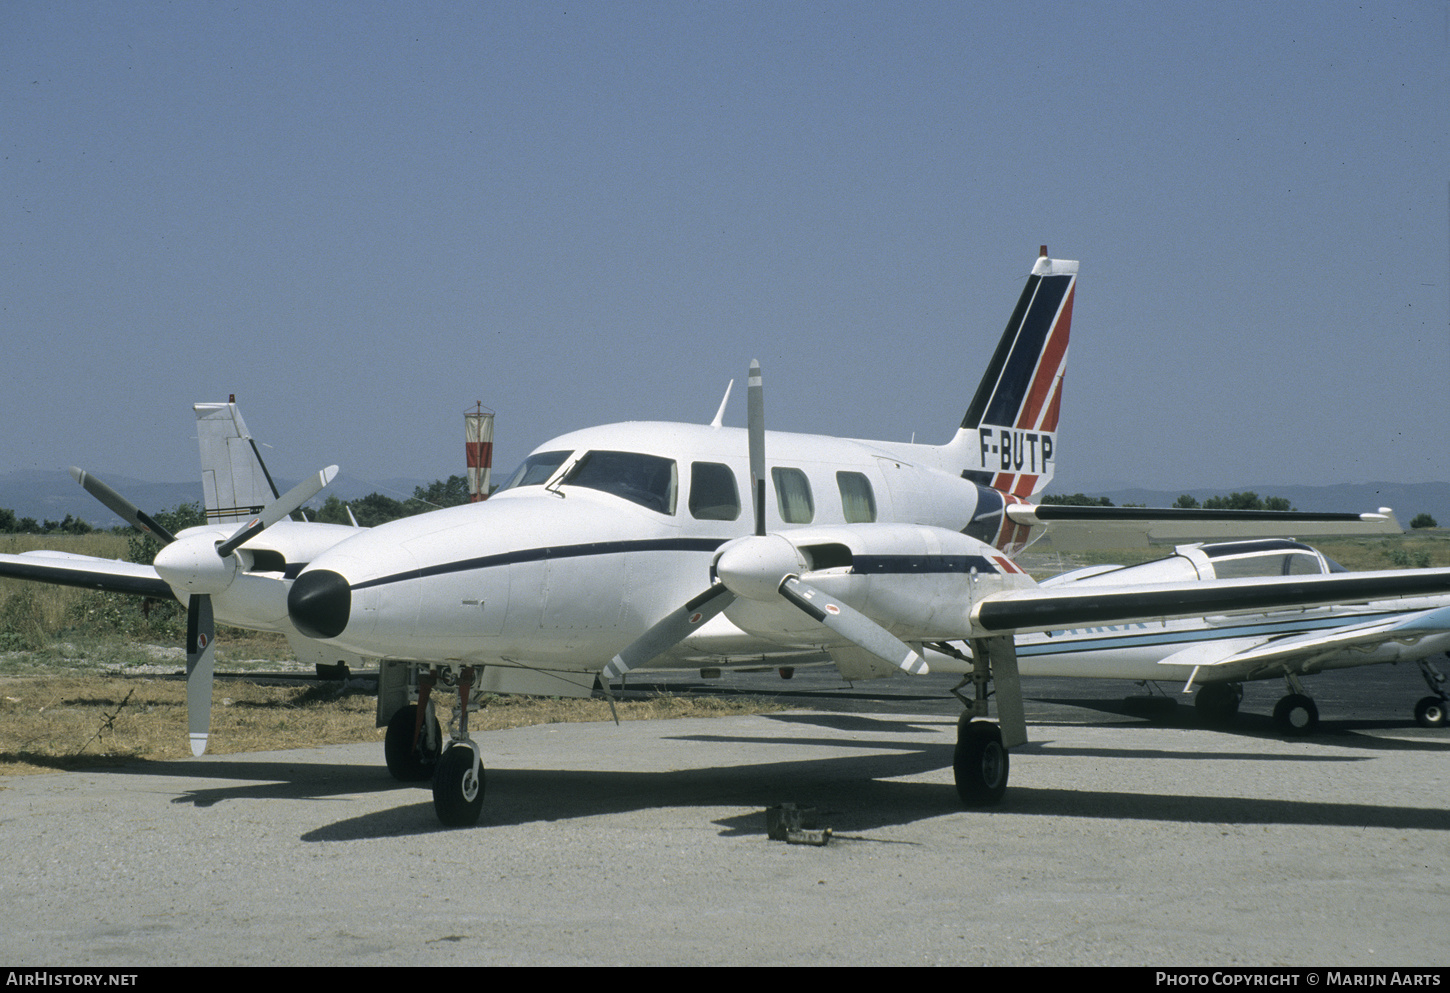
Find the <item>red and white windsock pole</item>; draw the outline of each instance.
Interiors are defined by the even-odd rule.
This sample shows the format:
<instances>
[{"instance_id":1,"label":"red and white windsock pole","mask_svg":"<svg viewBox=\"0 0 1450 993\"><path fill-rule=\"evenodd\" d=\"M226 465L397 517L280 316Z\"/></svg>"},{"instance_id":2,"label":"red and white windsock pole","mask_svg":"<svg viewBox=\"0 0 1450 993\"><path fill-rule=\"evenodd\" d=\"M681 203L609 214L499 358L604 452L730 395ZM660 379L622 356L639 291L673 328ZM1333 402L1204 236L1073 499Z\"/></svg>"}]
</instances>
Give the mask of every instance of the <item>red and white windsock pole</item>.
<instances>
[{"instance_id":1,"label":"red and white windsock pole","mask_svg":"<svg viewBox=\"0 0 1450 993\"><path fill-rule=\"evenodd\" d=\"M481 402L476 402L475 410L465 412L465 424L468 483L471 503L487 499L490 489L493 441L494 412L482 406Z\"/></svg>"}]
</instances>

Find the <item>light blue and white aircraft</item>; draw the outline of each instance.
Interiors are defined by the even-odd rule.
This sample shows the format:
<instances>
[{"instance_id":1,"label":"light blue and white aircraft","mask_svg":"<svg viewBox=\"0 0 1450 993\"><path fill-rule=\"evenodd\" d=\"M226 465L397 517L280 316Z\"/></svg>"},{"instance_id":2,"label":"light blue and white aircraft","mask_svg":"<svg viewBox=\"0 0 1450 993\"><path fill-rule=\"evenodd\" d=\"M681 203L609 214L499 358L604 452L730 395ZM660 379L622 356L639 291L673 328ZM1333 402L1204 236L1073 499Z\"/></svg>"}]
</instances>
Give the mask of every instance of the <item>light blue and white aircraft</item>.
<instances>
[{"instance_id":1,"label":"light blue and white aircraft","mask_svg":"<svg viewBox=\"0 0 1450 993\"><path fill-rule=\"evenodd\" d=\"M1414 706L1415 719L1424 727L1443 727L1446 722L1445 678L1432 661L1450 650L1450 596L1431 596L1275 610L1260 613L1242 612L1053 630L1020 635L1015 646L1023 676L1079 677L1177 683L1185 694L1198 685L1194 706L1210 724L1224 723L1237 712L1244 681L1284 678L1288 692L1275 706L1274 719L1287 734L1311 734L1318 725L1318 707L1303 687L1302 677L1334 669L1400 662L1416 663L1431 692ZM1098 586L1192 582L1234 578L1352 575L1310 546L1286 538L1178 546L1170 556L1132 566L1097 566L1066 573L1043 582L1039 588L1089 590Z\"/></svg>"},{"instance_id":2,"label":"light blue and white aircraft","mask_svg":"<svg viewBox=\"0 0 1450 993\"><path fill-rule=\"evenodd\" d=\"M380 660L379 716L389 768L399 779L432 779L436 811L446 825L475 824L485 796L481 750L467 732L468 705L483 691L589 695L638 667L830 660L849 678L927 671L927 646L946 647L932 662L972 686L953 761L958 795L968 804L997 802L1006 793L1009 748L1026 741L1016 644L1019 634L1152 620L1450 594L1450 569L1331 575L1039 587L1011 558L1038 531L1083 526L1074 508L1040 508L1029 501L1052 477L1058 454L1058 414L1078 265L1048 257L1043 250L958 429L940 446L766 431L760 368L751 366L746 429L723 427L724 402L711 424L627 423L581 430L540 445L490 500L361 529L292 522L285 518L332 479L332 466L267 504L247 524L210 524L169 536L125 499L77 469L84 486L124 518L166 542L152 567L43 554L0 556L0 575L177 598L188 604L188 672L193 750L206 747L215 622L283 633L318 651ZM1218 515L1125 511L1116 517L1193 540L1235 536L1399 532L1388 515ZM433 692L455 688L463 705L445 743L434 717ZM999 722L988 721L991 690Z\"/></svg>"}]
</instances>

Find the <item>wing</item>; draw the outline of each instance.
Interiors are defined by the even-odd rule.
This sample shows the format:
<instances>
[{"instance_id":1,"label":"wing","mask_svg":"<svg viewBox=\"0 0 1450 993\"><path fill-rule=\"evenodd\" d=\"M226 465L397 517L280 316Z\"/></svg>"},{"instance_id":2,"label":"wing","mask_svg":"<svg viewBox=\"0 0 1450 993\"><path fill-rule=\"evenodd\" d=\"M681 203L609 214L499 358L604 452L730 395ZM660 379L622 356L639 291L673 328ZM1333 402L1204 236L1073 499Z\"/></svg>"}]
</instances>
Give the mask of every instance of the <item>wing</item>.
<instances>
[{"instance_id":1,"label":"wing","mask_svg":"<svg viewBox=\"0 0 1450 993\"><path fill-rule=\"evenodd\" d=\"M1076 628L1138 620L1254 612L1286 608L1375 602L1409 597L1450 596L1450 569L1440 568L1273 578L1256 578L1115 586L1034 588L993 593L980 598L970 611L974 627L996 634Z\"/></svg>"},{"instance_id":2,"label":"wing","mask_svg":"<svg viewBox=\"0 0 1450 993\"><path fill-rule=\"evenodd\" d=\"M174 599L173 591L158 575L152 566L96 557L42 550L15 554L0 554L0 576L46 583L163 599Z\"/></svg>"},{"instance_id":3,"label":"wing","mask_svg":"<svg viewBox=\"0 0 1450 993\"><path fill-rule=\"evenodd\" d=\"M1077 551L1250 538L1288 537L1302 540L1331 536L1373 536L1404 533L1389 507L1376 513L1356 514L1324 514L1297 512L1163 509L1018 504L1005 507L1007 517L1015 523L1045 532L1033 546L1034 550Z\"/></svg>"},{"instance_id":4,"label":"wing","mask_svg":"<svg viewBox=\"0 0 1450 993\"><path fill-rule=\"evenodd\" d=\"M1237 680L1250 679L1276 672L1313 673L1332 658L1341 666L1341 657L1350 652L1358 653L1364 664L1413 660L1445 650L1450 641L1450 606L1438 606L1404 613L1392 618L1381 618L1336 628L1327 632L1311 632L1243 646L1207 645L1194 647L1160 660L1163 665L1198 665L1210 670L1215 679ZM1199 657L1187 657L1191 651L1220 648L1216 658L1200 651Z\"/></svg>"}]
</instances>

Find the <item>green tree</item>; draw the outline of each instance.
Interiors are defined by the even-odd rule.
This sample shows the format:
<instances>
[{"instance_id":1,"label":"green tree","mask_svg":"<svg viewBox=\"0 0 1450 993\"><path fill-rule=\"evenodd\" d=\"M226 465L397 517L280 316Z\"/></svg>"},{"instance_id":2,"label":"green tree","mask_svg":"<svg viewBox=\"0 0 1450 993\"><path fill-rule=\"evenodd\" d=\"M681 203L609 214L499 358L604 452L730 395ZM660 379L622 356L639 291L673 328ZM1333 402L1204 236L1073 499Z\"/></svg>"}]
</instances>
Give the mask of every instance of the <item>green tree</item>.
<instances>
[{"instance_id":1,"label":"green tree","mask_svg":"<svg viewBox=\"0 0 1450 993\"><path fill-rule=\"evenodd\" d=\"M1105 497L1090 497L1082 493L1075 493L1066 495L1044 495L1040 502L1046 505L1094 506L1113 507L1112 501Z\"/></svg>"},{"instance_id":2,"label":"green tree","mask_svg":"<svg viewBox=\"0 0 1450 993\"><path fill-rule=\"evenodd\" d=\"M1199 509L1200 505L1197 499L1189 494L1181 494L1172 506L1177 509Z\"/></svg>"},{"instance_id":3,"label":"green tree","mask_svg":"<svg viewBox=\"0 0 1450 993\"><path fill-rule=\"evenodd\" d=\"M1439 526L1435 518L1427 513L1420 513L1410 521L1410 529L1431 528L1436 528Z\"/></svg>"}]
</instances>

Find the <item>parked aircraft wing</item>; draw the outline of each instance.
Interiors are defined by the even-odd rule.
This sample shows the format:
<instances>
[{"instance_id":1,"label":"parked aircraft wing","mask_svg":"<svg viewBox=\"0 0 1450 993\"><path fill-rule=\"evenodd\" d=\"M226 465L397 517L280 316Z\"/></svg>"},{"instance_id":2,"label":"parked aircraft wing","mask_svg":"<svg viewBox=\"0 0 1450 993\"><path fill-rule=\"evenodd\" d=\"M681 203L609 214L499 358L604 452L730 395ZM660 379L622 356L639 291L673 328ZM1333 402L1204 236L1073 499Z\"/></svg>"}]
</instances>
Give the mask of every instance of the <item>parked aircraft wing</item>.
<instances>
[{"instance_id":1,"label":"parked aircraft wing","mask_svg":"<svg viewBox=\"0 0 1450 993\"><path fill-rule=\"evenodd\" d=\"M1300 539L1353 536L1362 537L1404 533L1390 508L1364 514L1143 508L1019 504L1006 506L1007 517L1016 524L1044 530L1043 536L1031 544L1034 551L1076 551L1249 538L1286 537Z\"/></svg>"},{"instance_id":2,"label":"parked aircraft wing","mask_svg":"<svg viewBox=\"0 0 1450 993\"><path fill-rule=\"evenodd\" d=\"M1066 629L1138 619L1198 616L1339 604L1364 603L1398 598L1450 594L1450 568L1439 568L1272 578L1257 578L1117 586L1034 588L989 594L976 601L971 612L976 627L995 633Z\"/></svg>"},{"instance_id":3,"label":"parked aircraft wing","mask_svg":"<svg viewBox=\"0 0 1450 993\"><path fill-rule=\"evenodd\" d=\"M0 554L0 576L89 589L166 599L173 599L173 591L158 575L152 566L110 559L51 551L31 551L18 554Z\"/></svg>"},{"instance_id":4,"label":"parked aircraft wing","mask_svg":"<svg viewBox=\"0 0 1450 993\"><path fill-rule=\"evenodd\" d=\"M1249 645L1219 643L1219 657L1187 657L1192 648L1160 660L1162 665L1196 665L1211 669L1215 680L1235 680L1252 678L1268 667L1302 673L1315 671L1317 662L1348 650L1358 650L1368 653L1386 644L1414 645L1426 637L1450 633L1450 607L1440 606L1386 618L1382 617L1326 631L1309 632Z\"/></svg>"}]
</instances>

